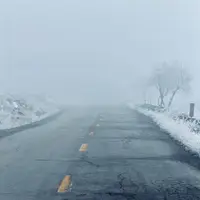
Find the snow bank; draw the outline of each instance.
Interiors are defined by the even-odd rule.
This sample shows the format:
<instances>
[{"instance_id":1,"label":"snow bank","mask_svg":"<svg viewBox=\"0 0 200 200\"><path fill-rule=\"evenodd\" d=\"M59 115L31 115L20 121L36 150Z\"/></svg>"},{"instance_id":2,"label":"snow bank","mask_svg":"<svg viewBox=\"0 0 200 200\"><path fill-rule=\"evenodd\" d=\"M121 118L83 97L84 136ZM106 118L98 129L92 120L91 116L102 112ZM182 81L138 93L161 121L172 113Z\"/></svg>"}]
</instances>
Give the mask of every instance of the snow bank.
<instances>
[{"instance_id":1,"label":"snow bank","mask_svg":"<svg viewBox=\"0 0 200 200\"><path fill-rule=\"evenodd\" d=\"M152 111L148 111L144 109L138 108L137 109L138 111L143 114L150 117L163 129L167 131L170 135L172 137L176 140L178 141L185 146L185 148L190 150L200 155L200 134L198 134L194 132L192 132L190 126L188 126L188 123L183 122L185 121L176 121L173 119L171 114L167 112L161 113L156 112Z\"/></svg>"},{"instance_id":2,"label":"snow bank","mask_svg":"<svg viewBox=\"0 0 200 200\"><path fill-rule=\"evenodd\" d=\"M36 122L46 118L52 115L57 113L59 110L55 104L47 98L45 97L33 96L25 97L27 98L17 96L9 95L0 95L0 130L4 130L16 128L18 127Z\"/></svg>"}]
</instances>

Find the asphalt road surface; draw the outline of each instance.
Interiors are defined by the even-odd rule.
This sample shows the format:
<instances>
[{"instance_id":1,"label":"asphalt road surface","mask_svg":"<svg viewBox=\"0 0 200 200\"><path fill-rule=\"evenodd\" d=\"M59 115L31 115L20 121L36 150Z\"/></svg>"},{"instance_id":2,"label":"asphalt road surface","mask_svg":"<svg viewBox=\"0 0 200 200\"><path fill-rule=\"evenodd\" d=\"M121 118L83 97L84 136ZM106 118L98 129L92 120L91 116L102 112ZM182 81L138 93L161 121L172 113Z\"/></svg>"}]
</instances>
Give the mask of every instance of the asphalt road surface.
<instances>
[{"instance_id":1,"label":"asphalt road surface","mask_svg":"<svg viewBox=\"0 0 200 200\"><path fill-rule=\"evenodd\" d=\"M148 118L134 111L124 107L85 108L79 107L74 108L72 107L56 119L47 124L6 137L0 140L0 200L83 200L97 199L110 200L129 200L133 199L144 200L177 200L181 199L185 200L200 199L200 159L188 152L180 145L174 141Z\"/></svg>"}]
</instances>

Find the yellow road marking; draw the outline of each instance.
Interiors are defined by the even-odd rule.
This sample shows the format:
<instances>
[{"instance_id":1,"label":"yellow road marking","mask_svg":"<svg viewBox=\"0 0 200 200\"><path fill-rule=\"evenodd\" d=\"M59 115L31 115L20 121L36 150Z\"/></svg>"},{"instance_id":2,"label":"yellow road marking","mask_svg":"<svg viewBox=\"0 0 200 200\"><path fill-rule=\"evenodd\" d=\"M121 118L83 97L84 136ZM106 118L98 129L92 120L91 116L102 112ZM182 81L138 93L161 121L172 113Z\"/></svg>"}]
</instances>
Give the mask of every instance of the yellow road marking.
<instances>
[{"instance_id":1,"label":"yellow road marking","mask_svg":"<svg viewBox=\"0 0 200 200\"><path fill-rule=\"evenodd\" d=\"M82 144L79 150L81 152L85 152L87 150L88 146L88 144Z\"/></svg>"},{"instance_id":2,"label":"yellow road marking","mask_svg":"<svg viewBox=\"0 0 200 200\"><path fill-rule=\"evenodd\" d=\"M68 175L66 176L65 176L60 185L57 192L59 193L63 193L67 191L69 188L71 184L71 177L72 176Z\"/></svg>"}]
</instances>

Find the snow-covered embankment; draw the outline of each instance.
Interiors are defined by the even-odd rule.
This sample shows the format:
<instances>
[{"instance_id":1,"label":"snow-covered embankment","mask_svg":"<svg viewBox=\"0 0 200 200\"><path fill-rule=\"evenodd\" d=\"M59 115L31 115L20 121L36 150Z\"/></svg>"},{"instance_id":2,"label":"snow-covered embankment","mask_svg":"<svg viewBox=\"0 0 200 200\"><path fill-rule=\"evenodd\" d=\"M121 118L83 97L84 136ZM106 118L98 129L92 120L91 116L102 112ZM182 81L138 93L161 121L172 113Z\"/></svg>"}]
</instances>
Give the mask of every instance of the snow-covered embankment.
<instances>
[{"instance_id":1,"label":"snow-covered embankment","mask_svg":"<svg viewBox=\"0 0 200 200\"><path fill-rule=\"evenodd\" d=\"M200 134L196 132L191 130L192 124L189 122L187 122L183 120L177 120L171 113L167 112L157 112L149 110L144 109L139 107L135 108L141 113L152 118L156 124L157 123L163 130L166 130L170 135L173 138L182 144L186 149L196 153L199 155L200 155Z\"/></svg>"},{"instance_id":2,"label":"snow-covered embankment","mask_svg":"<svg viewBox=\"0 0 200 200\"><path fill-rule=\"evenodd\" d=\"M55 104L50 99L42 97L37 96L33 97L27 97L25 98L8 95L1 95L0 98L0 132L10 130L16 130L21 127L28 127L28 125L34 124L52 116L56 115L60 111Z\"/></svg>"}]
</instances>

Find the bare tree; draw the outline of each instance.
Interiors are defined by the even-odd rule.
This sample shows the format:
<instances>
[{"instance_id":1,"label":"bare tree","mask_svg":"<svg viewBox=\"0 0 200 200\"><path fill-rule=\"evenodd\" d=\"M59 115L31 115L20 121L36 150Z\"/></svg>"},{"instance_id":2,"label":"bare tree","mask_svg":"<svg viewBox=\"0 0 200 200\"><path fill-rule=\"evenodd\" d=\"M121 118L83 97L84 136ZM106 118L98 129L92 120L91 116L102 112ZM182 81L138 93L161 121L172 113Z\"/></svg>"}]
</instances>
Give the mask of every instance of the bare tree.
<instances>
[{"instance_id":1,"label":"bare tree","mask_svg":"<svg viewBox=\"0 0 200 200\"><path fill-rule=\"evenodd\" d=\"M158 100L158 106L163 107L165 107L165 98L168 94L169 90L168 85L166 82L165 72L166 64L167 63L163 63L161 66L156 68L153 73L151 78L150 79L150 85L155 87L159 93Z\"/></svg>"},{"instance_id":2,"label":"bare tree","mask_svg":"<svg viewBox=\"0 0 200 200\"><path fill-rule=\"evenodd\" d=\"M182 67L182 64L176 62L172 64L168 69L171 75L170 82L170 88L171 94L170 99L168 105L168 109L171 106L174 99L174 98L179 91L188 92L190 89L190 84L192 80L192 78L191 76L186 69Z\"/></svg>"},{"instance_id":3,"label":"bare tree","mask_svg":"<svg viewBox=\"0 0 200 200\"><path fill-rule=\"evenodd\" d=\"M169 64L165 62L155 69L151 78L150 79L150 85L155 87L157 90L159 94L158 99L158 106L162 107L166 107L166 102L165 104L166 97L169 97L169 101L167 105L168 109L171 106L174 99L176 95L179 91L188 91L190 88L190 83L192 79L189 73L184 69L180 63L176 62Z\"/></svg>"}]
</instances>

